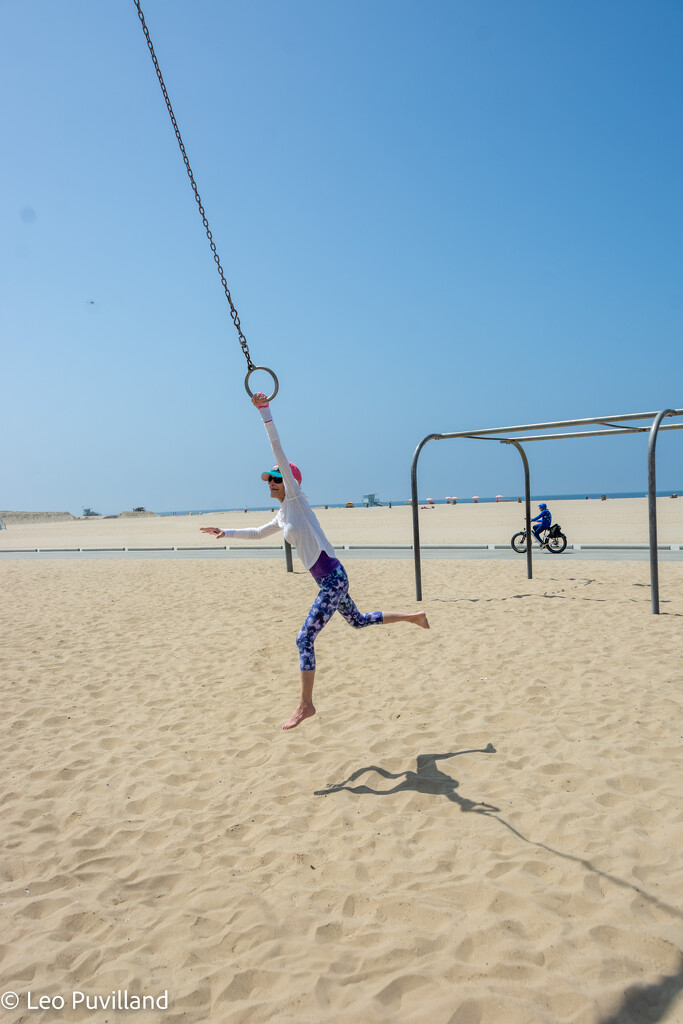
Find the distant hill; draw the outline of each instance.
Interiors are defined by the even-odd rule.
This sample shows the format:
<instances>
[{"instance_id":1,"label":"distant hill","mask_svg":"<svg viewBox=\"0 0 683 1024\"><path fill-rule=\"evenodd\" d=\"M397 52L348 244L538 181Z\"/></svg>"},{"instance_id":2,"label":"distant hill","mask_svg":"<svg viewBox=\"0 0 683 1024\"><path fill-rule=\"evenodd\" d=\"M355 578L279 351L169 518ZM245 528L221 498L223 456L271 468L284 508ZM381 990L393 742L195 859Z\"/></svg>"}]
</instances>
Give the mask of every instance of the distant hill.
<instances>
[{"instance_id":1,"label":"distant hill","mask_svg":"<svg viewBox=\"0 0 683 1024\"><path fill-rule=\"evenodd\" d=\"M14 511L0 511L0 518L6 523L38 523L47 522L74 521L78 518L67 512L36 512Z\"/></svg>"}]
</instances>

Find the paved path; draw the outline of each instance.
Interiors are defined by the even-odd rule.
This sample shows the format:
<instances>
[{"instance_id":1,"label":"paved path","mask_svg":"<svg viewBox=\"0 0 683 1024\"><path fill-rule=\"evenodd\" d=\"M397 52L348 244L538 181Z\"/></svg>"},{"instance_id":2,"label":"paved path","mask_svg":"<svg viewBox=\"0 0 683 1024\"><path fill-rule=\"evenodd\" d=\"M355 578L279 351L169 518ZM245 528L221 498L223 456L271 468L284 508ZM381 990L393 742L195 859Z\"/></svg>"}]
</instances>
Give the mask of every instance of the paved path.
<instances>
[{"instance_id":1,"label":"paved path","mask_svg":"<svg viewBox=\"0 0 683 1024\"><path fill-rule=\"evenodd\" d=\"M58 559L119 559L160 558L183 559L284 559L284 548L267 546L251 547L243 546L228 548L151 548L53 549L0 551L0 560L21 558L31 560ZM534 552L533 563L558 558L564 560L649 561L649 548L604 547L573 549L569 546L561 555L554 555L547 552ZM478 547L422 547L421 559L492 560L518 560L522 569L526 563L526 556L514 552L507 546L491 548L482 545ZM354 559L414 559L411 546L364 547L353 545L345 547L340 545L335 548L342 562ZM683 550L671 550L668 546L658 548L658 562L683 562ZM294 553L295 567L300 568Z\"/></svg>"}]
</instances>

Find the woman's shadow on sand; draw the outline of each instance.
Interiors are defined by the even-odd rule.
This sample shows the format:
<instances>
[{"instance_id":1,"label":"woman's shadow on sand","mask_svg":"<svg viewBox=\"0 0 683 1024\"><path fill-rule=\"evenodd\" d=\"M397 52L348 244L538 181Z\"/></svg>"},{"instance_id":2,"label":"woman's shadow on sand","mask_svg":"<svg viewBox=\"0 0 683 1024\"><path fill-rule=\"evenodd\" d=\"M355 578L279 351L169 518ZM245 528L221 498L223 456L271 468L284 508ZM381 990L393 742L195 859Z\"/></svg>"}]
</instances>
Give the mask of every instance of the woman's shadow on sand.
<instances>
[{"instance_id":1,"label":"woman's shadow on sand","mask_svg":"<svg viewBox=\"0 0 683 1024\"><path fill-rule=\"evenodd\" d=\"M359 769L343 782L328 785L325 789L316 791L314 795L326 795L346 791L359 795L364 794L385 796L400 792L411 791L438 796L442 795L460 807L461 812L471 812L491 817L497 821L523 842L563 859L574 863L604 880L624 889L637 893L638 897L679 919L683 918L683 911L666 903L628 880L624 880L597 867L587 858L556 849L545 843L536 841L524 835L500 815L500 809L485 802L471 800L458 794L459 782L438 768L436 762L465 754L498 752L490 742L484 749L465 750L442 754L417 755L417 770L394 773L375 765ZM375 773L386 779L401 779L396 785L387 789L375 789L364 784L357 786L350 785L368 773ZM614 1018L614 1024L621 1024L622 1018Z\"/></svg>"},{"instance_id":2,"label":"woman's shadow on sand","mask_svg":"<svg viewBox=\"0 0 683 1024\"><path fill-rule=\"evenodd\" d=\"M410 791L434 795L444 795L449 800L457 804L463 812L472 812L482 814L494 814L500 809L485 802L473 801L462 796L456 791L459 787L459 782L438 768L436 762L465 754L480 753L497 753L490 742L484 749L465 750L441 754L425 754L417 756L417 771L408 771L397 773L392 773L381 767L374 765L359 769L343 782L328 785L324 790L315 791L315 795L326 795L343 791L359 794L368 794L384 796L400 792ZM375 773L386 779L394 780L401 779L396 785L387 789L376 789L364 784L356 786L350 785L368 773Z\"/></svg>"}]
</instances>

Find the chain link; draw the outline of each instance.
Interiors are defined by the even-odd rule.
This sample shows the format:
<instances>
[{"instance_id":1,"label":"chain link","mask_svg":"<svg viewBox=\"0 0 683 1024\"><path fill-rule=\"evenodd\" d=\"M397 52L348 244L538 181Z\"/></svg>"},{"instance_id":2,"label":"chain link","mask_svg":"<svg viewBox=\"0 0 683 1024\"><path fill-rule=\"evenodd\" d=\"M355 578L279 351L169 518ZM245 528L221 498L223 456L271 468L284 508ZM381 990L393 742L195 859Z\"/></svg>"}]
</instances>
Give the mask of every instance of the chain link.
<instances>
[{"instance_id":1,"label":"chain link","mask_svg":"<svg viewBox=\"0 0 683 1024\"><path fill-rule=\"evenodd\" d=\"M135 4L166 105L191 185L193 190L196 203L203 222L206 233L231 312L231 316L238 333L240 345L247 362L249 373L255 368L250 356L248 344L241 328L239 315L233 303L228 285L202 203L171 103L141 7L140 0L132 0Z\"/></svg>"}]
</instances>

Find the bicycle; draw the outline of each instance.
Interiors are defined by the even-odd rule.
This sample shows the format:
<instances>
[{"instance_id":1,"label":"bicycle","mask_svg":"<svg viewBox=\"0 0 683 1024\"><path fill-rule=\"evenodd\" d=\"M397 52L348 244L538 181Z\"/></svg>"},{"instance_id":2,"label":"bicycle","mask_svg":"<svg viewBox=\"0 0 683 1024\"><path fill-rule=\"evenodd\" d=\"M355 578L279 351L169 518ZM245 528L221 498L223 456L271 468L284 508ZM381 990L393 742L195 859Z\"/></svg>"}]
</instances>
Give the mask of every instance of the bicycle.
<instances>
[{"instance_id":1,"label":"bicycle","mask_svg":"<svg viewBox=\"0 0 683 1024\"><path fill-rule=\"evenodd\" d=\"M561 553L567 548L567 538L561 531L559 524L553 524L552 526L541 531L541 535L546 534L542 542L542 546L552 553ZM527 537L526 528L512 537L511 542L511 546L516 553L526 553L527 549Z\"/></svg>"}]
</instances>

